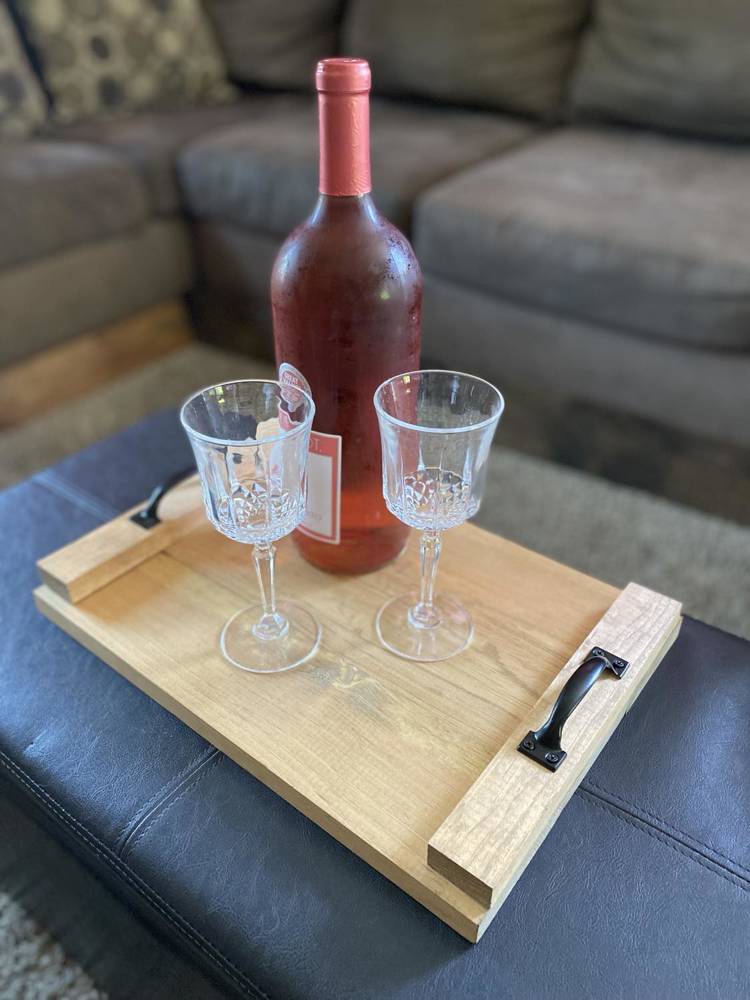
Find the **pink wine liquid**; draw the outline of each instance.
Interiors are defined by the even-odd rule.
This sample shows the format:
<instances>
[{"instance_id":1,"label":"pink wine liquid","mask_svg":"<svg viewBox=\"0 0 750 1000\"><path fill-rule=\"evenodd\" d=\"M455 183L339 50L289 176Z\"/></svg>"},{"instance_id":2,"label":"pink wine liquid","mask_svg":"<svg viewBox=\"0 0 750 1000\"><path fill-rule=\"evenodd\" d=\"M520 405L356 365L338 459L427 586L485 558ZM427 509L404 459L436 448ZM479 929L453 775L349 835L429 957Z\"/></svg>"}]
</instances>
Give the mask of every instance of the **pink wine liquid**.
<instances>
[{"instance_id":1,"label":"pink wine liquid","mask_svg":"<svg viewBox=\"0 0 750 1000\"><path fill-rule=\"evenodd\" d=\"M294 536L302 554L320 568L334 572L355 573L372 571L395 557L404 546L409 529L389 514L383 502L380 439L372 397L377 386L388 377L420 367L422 276L408 240L377 211L369 194L368 95L370 69L360 60L324 60L318 67L321 132L321 194L311 217L291 234L279 252L274 269L271 289L277 362L291 364L307 379L317 408L312 432L341 437L340 499L332 498L339 511L337 541L322 541L301 531Z\"/></svg>"}]
</instances>

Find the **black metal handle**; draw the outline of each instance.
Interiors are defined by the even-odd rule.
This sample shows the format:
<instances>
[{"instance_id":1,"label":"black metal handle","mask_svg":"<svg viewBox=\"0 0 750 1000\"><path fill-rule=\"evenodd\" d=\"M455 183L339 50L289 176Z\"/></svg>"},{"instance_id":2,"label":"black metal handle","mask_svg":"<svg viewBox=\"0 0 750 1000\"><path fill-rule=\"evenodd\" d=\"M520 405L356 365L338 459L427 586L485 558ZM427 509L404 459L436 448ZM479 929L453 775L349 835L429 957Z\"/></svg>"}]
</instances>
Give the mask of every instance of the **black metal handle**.
<instances>
[{"instance_id":1,"label":"black metal handle","mask_svg":"<svg viewBox=\"0 0 750 1000\"><path fill-rule=\"evenodd\" d=\"M563 729L570 716L604 671L610 669L618 679L624 674L629 665L627 661L599 647L594 647L568 680L556 701L548 720L536 731L530 731L518 747L519 751L552 771L556 771L567 755L561 745Z\"/></svg>"},{"instance_id":2,"label":"black metal handle","mask_svg":"<svg viewBox=\"0 0 750 1000\"><path fill-rule=\"evenodd\" d=\"M189 476L195 472L195 466L191 466L177 472L155 488L148 499L146 507L131 516L130 520L137 524L145 529L149 529L160 523L158 515L158 508L165 494Z\"/></svg>"}]
</instances>

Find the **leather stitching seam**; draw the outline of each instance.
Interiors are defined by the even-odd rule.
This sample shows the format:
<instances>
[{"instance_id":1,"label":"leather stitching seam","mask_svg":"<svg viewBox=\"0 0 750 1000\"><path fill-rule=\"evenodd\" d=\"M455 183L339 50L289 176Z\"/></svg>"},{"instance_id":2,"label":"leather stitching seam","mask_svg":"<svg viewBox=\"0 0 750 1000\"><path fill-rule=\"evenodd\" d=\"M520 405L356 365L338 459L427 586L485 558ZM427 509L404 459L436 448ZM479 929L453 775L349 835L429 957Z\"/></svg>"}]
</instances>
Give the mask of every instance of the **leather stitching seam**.
<instances>
[{"instance_id":1,"label":"leather stitching seam","mask_svg":"<svg viewBox=\"0 0 750 1000\"><path fill-rule=\"evenodd\" d=\"M678 853L722 879L746 892L750 892L750 885L744 884L742 877L735 874L695 852L686 845L682 845L672 838L670 834L650 826L643 821L612 804L606 802L593 793L583 791L584 801L588 801L590 805L603 810L650 837L654 838L665 846Z\"/></svg>"},{"instance_id":2,"label":"leather stitching seam","mask_svg":"<svg viewBox=\"0 0 750 1000\"><path fill-rule=\"evenodd\" d=\"M34 477L36 483L51 492L56 493L75 505L105 520L117 515L117 511L104 502L82 490L75 484L62 479L52 470L45 470ZM149 798L125 824L118 834L115 843L115 853L120 854L127 844L128 838L137 827L138 823L161 796L169 795L168 789L173 788L192 768L201 763L203 758L216 751L214 747L206 747L182 769Z\"/></svg>"},{"instance_id":3,"label":"leather stitching seam","mask_svg":"<svg viewBox=\"0 0 750 1000\"><path fill-rule=\"evenodd\" d=\"M0 764L53 814L92 850L103 857L123 880L182 934L201 952L241 988L253 991L260 1000L271 1000L268 994L263 991L214 945L199 932L189 921L162 898L157 891L137 875L102 842L29 776L0 750Z\"/></svg>"},{"instance_id":4,"label":"leather stitching seam","mask_svg":"<svg viewBox=\"0 0 750 1000\"><path fill-rule=\"evenodd\" d=\"M240 987L254 991L260 1000L272 999L240 970L214 945L210 942L183 916L166 903L155 889L144 882L115 854L92 834L46 791L0 750L0 763L50 811L91 849L105 858L114 870L139 895L157 911ZM118 515L118 510L59 477L51 469L33 476L33 481L50 492L55 493L104 522ZM208 747L177 775L177 780L207 753L219 753L212 747ZM141 816L169 784L169 782L142 806L137 815ZM127 831L127 824L118 836L119 841Z\"/></svg>"},{"instance_id":5,"label":"leather stitching seam","mask_svg":"<svg viewBox=\"0 0 750 1000\"><path fill-rule=\"evenodd\" d=\"M148 813L150 809L156 805L160 798L164 798L179 785L180 781L193 770L195 766L202 762L203 758L210 756L216 749L210 745L205 747L180 771L163 784L146 802L142 804L132 817L128 820L118 834L115 843L115 853L120 855L128 840L138 825Z\"/></svg>"},{"instance_id":6,"label":"leather stitching seam","mask_svg":"<svg viewBox=\"0 0 750 1000\"><path fill-rule=\"evenodd\" d=\"M614 799L635 810L634 814L639 819L638 812L648 817L664 827L665 834L671 832L704 848L750 876L750 869L733 858L715 848L667 822L663 818L607 789L590 779L586 779L581 786L582 790L586 791L585 785L589 785Z\"/></svg>"},{"instance_id":7,"label":"leather stitching seam","mask_svg":"<svg viewBox=\"0 0 750 1000\"><path fill-rule=\"evenodd\" d=\"M178 802L192 789L196 786L213 765L219 762L220 754L219 750L213 749L213 754L200 764L191 778L178 794L160 803L152 818L138 832L135 838L125 844L120 856L125 859L143 839L156 823Z\"/></svg>"}]
</instances>

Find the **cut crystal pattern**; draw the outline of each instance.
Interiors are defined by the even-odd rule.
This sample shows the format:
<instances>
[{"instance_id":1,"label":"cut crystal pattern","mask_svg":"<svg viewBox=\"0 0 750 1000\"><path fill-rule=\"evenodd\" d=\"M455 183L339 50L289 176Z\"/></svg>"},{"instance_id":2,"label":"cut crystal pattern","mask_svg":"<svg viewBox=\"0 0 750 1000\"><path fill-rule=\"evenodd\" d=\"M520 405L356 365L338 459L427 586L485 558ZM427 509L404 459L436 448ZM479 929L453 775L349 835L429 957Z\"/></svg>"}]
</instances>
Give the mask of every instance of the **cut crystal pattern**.
<instances>
[{"instance_id":1,"label":"cut crystal pattern","mask_svg":"<svg viewBox=\"0 0 750 1000\"><path fill-rule=\"evenodd\" d=\"M434 468L425 468L404 476L400 503L393 513L413 527L443 530L462 523L476 513L479 503L472 498L471 483L453 472Z\"/></svg>"}]
</instances>

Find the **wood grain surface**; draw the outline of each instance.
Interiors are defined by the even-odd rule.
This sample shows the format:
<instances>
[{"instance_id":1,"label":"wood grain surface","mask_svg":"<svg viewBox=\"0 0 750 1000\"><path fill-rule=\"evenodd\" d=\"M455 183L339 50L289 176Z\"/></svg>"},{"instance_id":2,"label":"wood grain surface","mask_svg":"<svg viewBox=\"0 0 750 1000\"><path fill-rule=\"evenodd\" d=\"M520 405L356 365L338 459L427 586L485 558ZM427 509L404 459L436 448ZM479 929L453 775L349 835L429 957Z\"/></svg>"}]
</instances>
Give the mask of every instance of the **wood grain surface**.
<instances>
[{"instance_id":1,"label":"wood grain surface","mask_svg":"<svg viewBox=\"0 0 750 1000\"><path fill-rule=\"evenodd\" d=\"M204 523L73 604L62 587L52 587L51 560L45 560L45 584L35 594L42 611L113 667L402 888L470 941L477 941L492 916L486 904L427 864L427 843L482 774L512 733L537 721L538 702L619 594L618 590L468 524L446 533L437 589L459 595L474 615L476 631L472 647L451 660L420 665L400 659L378 646L373 625L376 611L387 598L417 584L417 539L397 561L374 575L339 578L316 570L300 558L287 538L278 547L278 592L311 606L323 627L322 645L315 658L294 671L273 675L248 674L230 666L220 655L218 640L223 623L240 608L257 600L250 548L230 541Z\"/></svg>"},{"instance_id":2,"label":"wood grain surface","mask_svg":"<svg viewBox=\"0 0 750 1000\"><path fill-rule=\"evenodd\" d=\"M679 630L681 604L632 583L628 585L567 662L538 701L526 721L514 728L497 754L432 837L428 849L429 864L492 910L504 899L620 721L660 661ZM553 773L518 752L517 747L529 730L536 730L545 722L563 686L593 647L597 645L630 662L627 671L620 680L605 672L574 711L564 728L563 746L568 755L557 771Z\"/></svg>"},{"instance_id":3,"label":"wood grain surface","mask_svg":"<svg viewBox=\"0 0 750 1000\"><path fill-rule=\"evenodd\" d=\"M160 523L147 530L131 520L131 516L143 508L143 503L37 562L41 577L47 585L73 603L83 599L154 555L203 522L200 483L196 474L166 493L159 507Z\"/></svg>"}]
</instances>

